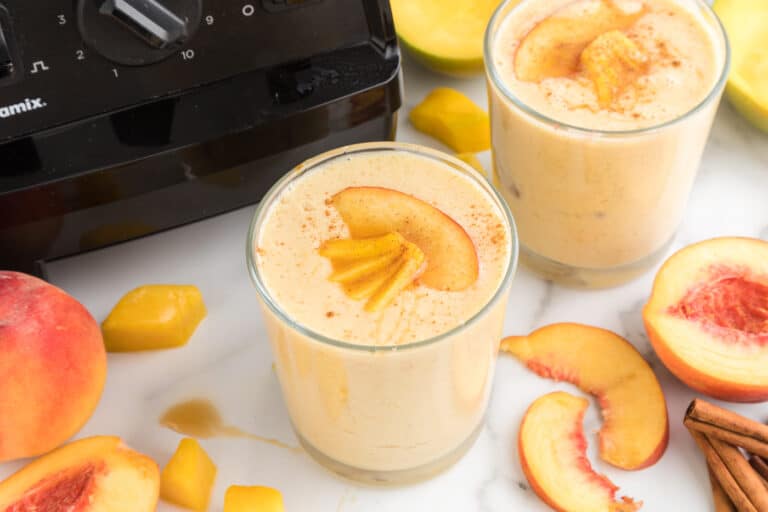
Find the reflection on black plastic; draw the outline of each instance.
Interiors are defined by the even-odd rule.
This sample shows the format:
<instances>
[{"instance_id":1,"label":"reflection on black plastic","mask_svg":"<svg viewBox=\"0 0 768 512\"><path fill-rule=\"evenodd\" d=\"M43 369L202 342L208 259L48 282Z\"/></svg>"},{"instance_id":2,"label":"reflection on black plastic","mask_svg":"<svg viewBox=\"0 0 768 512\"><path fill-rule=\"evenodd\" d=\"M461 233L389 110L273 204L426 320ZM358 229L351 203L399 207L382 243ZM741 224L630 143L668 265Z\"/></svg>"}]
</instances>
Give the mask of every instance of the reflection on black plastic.
<instances>
[{"instance_id":1,"label":"reflection on black plastic","mask_svg":"<svg viewBox=\"0 0 768 512\"><path fill-rule=\"evenodd\" d=\"M4 145L0 145L0 180L5 177L19 176L38 172L41 168L41 161L35 145L31 138L24 138ZM2 191L2 184L0 181L0 191Z\"/></svg>"},{"instance_id":2,"label":"reflection on black plastic","mask_svg":"<svg viewBox=\"0 0 768 512\"><path fill-rule=\"evenodd\" d=\"M127 146L150 147L166 145L170 142L176 104L176 99L168 99L113 114L110 119L118 140Z\"/></svg>"}]
</instances>

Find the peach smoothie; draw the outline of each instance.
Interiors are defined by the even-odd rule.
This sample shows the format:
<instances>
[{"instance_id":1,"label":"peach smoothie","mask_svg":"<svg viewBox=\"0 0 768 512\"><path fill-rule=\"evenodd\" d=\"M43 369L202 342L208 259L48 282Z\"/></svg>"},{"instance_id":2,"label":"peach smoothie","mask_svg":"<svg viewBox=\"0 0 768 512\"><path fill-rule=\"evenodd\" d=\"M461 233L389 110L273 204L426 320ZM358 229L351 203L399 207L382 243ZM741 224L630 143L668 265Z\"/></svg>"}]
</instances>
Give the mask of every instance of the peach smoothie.
<instances>
[{"instance_id":1,"label":"peach smoothie","mask_svg":"<svg viewBox=\"0 0 768 512\"><path fill-rule=\"evenodd\" d=\"M257 288L282 390L295 431L305 449L324 466L349 478L376 483L403 483L426 478L454 463L471 445L480 429L488 400L510 283L516 265L517 249L514 224L505 203L488 182L467 165L443 153L413 145L394 143L369 143L338 149L306 161L271 189L253 219L247 252L251 275Z\"/></svg>"},{"instance_id":2,"label":"peach smoothie","mask_svg":"<svg viewBox=\"0 0 768 512\"><path fill-rule=\"evenodd\" d=\"M531 267L551 279L575 286L607 286L623 282L647 269L665 254L683 217L688 198L719 101L728 67L728 46L725 34L713 11L702 0L530 0L519 3L513 0L502 3L491 21L486 37L486 64L492 132L494 180L516 218L521 240L521 256Z\"/></svg>"}]
</instances>

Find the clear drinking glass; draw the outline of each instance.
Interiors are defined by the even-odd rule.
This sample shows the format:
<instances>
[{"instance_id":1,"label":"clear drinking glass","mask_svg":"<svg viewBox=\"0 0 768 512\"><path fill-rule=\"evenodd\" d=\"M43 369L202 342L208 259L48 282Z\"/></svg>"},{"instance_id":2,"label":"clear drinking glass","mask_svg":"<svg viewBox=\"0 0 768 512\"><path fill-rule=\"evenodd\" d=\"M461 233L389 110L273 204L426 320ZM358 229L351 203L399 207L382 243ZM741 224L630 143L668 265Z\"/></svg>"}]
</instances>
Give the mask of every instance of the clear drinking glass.
<instances>
[{"instance_id":1,"label":"clear drinking glass","mask_svg":"<svg viewBox=\"0 0 768 512\"><path fill-rule=\"evenodd\" d=\"M706 98L685 114L659 125L627 131L606 131L568 125L546 116L520 100L501 79L494 56L494 43L504 20L522 6L552 0L506 0L499 7L490 21L485 38L485 64L491 120L494 183L507 201L516 220L521 244L521 260L546 278L577 287L599 287L616 285L635 277L649 268L665 255L680 224L729 69L729 47L725 31L710 6L701 0L675 0L690 11L714 37L722 62L719 76Z\"/></svg>"},{"instance_id":2,"label":"clear drinking glass","mask_svg":"<svg viewBox=\"0 0 768 512\"><path fill-rule=\"evenodd\" d=\"M295 432L306 451L326 468L351 479L379 484L401 484L428 478L457 461L472 445L481 428L488 401L509 290L517 262L517 242L514 222L506 204L487 180L460 161L435 150L401 143L368 143L332 150L301 164L276 184L263 199L253 218L247 240L247 265L258 295L284 398ZM367 346L330 339L295 321L273 297L265 283L255 251L270 207L286 189L322 164L356 152L381 151L412 152L440 162L448 173L459 173L478 185L500 212L510 245L504 274L492 298L469 320L444 333L408 344L392 346Z\"/></svg>"}]
</instances>

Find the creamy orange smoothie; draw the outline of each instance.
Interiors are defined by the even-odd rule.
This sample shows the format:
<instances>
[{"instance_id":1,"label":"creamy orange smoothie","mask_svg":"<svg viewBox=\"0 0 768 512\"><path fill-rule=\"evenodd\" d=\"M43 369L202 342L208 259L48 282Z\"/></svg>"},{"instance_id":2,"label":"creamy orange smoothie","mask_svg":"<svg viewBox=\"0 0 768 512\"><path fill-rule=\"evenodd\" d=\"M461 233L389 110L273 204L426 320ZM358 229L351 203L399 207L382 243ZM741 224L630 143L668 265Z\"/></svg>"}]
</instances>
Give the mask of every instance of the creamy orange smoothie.
<instances>
[{"instance_id":1,"label":"creamy orange smoothie","mask_svg":"<svg viewBox=\"0 0 768 512\"><path fill-rule=\"evenodd\" d=\"M515 231L505 203L486 181L460 162L438 152L406 144L375 143L342 148L306 162L273 188L254 217L248 250L251 273L257 287L283 394L294 428L306 450L325 466L350 478L372 482L399 483L425 478L451 464L469 448L479 430L488 400L509 286L516 261ZM416 279L379 310L372 311L370 300L352 298L347 287L331 279L341 271L322 251L333 241L360 240L361 229L372 237L398 231L410 242L424 249L427 258ZM435 254L428 245L449 239L449 233L466 234L465 244ZM338 199L351 190L362 194L350 212ZM463 281L452 290L438 289L448 275ZM470 273L460 273L463 264Z\"/></svg>"},{"instance_id":2,"label":"creamy orange smoothie","mask_svg":"<svg viewBox=\"0 0 768 512\"><path fill-rule=\"evenodd\" d=\"M680 223L727 74L728 52L726 37L713 11L701 0L529 0L504 2L491 21L485 40L495 182L508 202L518 224L523 260L547 277L577 286L601 286L621 283L646 269L662 257Z\"/></svg>"}]
</instances>

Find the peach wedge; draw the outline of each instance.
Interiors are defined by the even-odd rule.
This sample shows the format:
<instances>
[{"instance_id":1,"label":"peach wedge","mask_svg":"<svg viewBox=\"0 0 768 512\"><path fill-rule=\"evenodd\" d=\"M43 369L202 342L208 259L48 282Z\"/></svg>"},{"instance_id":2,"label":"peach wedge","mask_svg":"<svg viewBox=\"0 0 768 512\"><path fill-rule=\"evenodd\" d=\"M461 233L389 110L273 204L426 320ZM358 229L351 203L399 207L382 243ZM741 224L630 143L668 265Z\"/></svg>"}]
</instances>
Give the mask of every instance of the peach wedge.
<instances>
[{"instance_id":1,"label":"peach wedge","mask_svg":"<svg viewBox=\"0 0 768 512\"><path fill-rule=\"evenodd\" d=\"M539 497L553 509L563 512L632 512L639 509L641 505L626 497L616 502L615 495L618 488L604 476L595 472L586 456L586 441L583 434L582 422L584 413L588 406L588 400L563 392L552 392L534 401L525 414L519 431L518 448L522 467L528 481Z\"/></svg>"},{"instance_id":2,"label":"peach wedge","mask_svg":"<svg viewBox=\"0 0 768 512\"><path fill-rule=\"evenodd\" d=\"M668 441L668 418L665 398L657 378L648 364L630 343L610 331L580 324L563 323L550 325L539 329L527 336L506 338L502 341L501 350L515 356L530 369L541 376L572 383L598 399L603 417L603 424L598 434L600 458L617 467L628 470L642 469L655 463L665 451Z\"/></svg>"},{"instance_id":3,"label":"peach wedge","mask_svg":"<svg viewBox=\"0 0 768 512\"><path fill-rule=\"evenodd\" d=\"M479 271L478 259L473 241L462 227L442 211L415 197L392 189L377 187L349 187L333 196L332 203L343 219L353 238L369 238L396 232L421 249L426 257L426 268L418 281L425 286L439 290L454 291L465 289L476 281Z\"/></svg>"},{"instance_id":4,"label":"peach wedge","mask_svg":"<svg viewBox=\"0 0 768 512\"><path fill-rule=\"evenodd\" d=\"M657 273L650 298L642 311L647 333L658 356L671 372L693 389L719 399L742 402L756 402L768 399L768 242L750 238L717 238L690 245L670 257Z\"/></svg>"},{"instance_id":5,"label":"peach wedge","mask_svg":"<svg viewBox=\"0 0 768 512\"><path fill-rule=\"evenodd\" d=\"M87 438L70 443L34 461L0 484L0 510L8 512L47 511L89 512L151 512L156 509L159 493L159 473L157 465L151 459L124 446L118 437L103 437Z\"/></svg>"}]
</instances>

